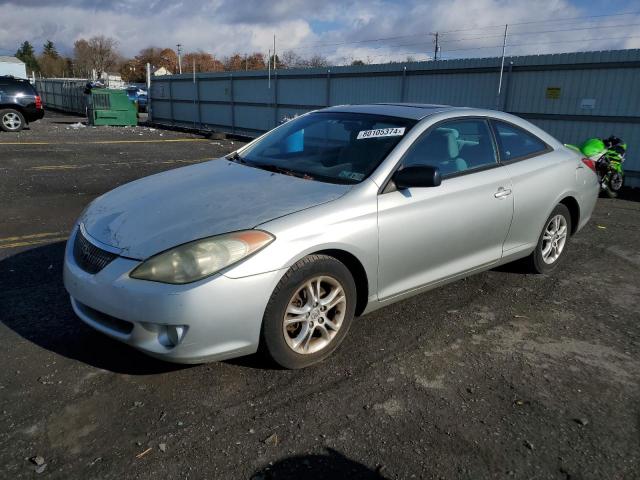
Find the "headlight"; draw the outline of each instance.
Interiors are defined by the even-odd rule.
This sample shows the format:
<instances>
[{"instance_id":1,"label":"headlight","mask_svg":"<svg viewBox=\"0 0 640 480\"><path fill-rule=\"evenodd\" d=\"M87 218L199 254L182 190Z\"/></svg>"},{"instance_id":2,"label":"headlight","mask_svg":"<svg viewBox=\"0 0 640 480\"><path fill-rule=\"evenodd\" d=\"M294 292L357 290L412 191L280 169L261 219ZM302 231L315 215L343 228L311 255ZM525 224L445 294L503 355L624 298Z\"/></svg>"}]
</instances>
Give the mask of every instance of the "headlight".
<instances>
[{"instance_id":1,"label":"headlight","mask_svg":"<svg viewBox=\"0 0 640 480\"><path fill-rule=\"evenodd\" d=\"M130 276L133 278L173 284L184 284L194 282L212 275L225 268L262 249L274 240L274 236L266 232L258 230L249 230L220 235L199 240L184 244L159 254L148 259L131 272Z\"/></svg>"}]
</instances>

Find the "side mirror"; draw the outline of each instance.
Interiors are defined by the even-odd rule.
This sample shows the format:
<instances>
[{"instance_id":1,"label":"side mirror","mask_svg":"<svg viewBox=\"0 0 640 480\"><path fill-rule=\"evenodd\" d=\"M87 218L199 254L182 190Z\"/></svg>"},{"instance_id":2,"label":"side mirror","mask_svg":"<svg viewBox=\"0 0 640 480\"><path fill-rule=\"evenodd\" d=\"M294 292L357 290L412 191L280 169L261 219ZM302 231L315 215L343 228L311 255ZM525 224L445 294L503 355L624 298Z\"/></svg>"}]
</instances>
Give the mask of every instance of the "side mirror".
<instances>
[{"instance_id":1,"label":"side mirror","mask_svg":"<svg viewBox=\"0 0 640 480\"><path fill-rule=\"evenodd\" d=\"M395 184L398 189L404 189L414 187L435 187L441 185L441 179L438 167L426 165L415 165L413 166L405 167L395 173L392 178Z\"/></svg>"}]
</instances>

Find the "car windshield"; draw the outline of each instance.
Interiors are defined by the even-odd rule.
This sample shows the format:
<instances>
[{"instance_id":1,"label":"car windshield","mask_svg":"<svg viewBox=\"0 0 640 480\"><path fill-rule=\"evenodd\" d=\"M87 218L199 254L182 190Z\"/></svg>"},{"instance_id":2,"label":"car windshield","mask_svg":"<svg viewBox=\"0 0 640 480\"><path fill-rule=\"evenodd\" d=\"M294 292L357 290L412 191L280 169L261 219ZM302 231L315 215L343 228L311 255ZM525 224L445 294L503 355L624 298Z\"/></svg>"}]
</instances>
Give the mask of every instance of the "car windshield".
<instances>
[{"instance_id":1,"label":"car windshield","mask_svg":"<svg viewBox=\"0 0 640 480\"><path fill-rule=\"evenodd\" d=\"M291 120L240 152L227 158L258 168L325 182L350 184L359 183L370 175L398 143L415 123L415 121L401 118L357 113L317 112Z\"/></svg>"}]
</instances>

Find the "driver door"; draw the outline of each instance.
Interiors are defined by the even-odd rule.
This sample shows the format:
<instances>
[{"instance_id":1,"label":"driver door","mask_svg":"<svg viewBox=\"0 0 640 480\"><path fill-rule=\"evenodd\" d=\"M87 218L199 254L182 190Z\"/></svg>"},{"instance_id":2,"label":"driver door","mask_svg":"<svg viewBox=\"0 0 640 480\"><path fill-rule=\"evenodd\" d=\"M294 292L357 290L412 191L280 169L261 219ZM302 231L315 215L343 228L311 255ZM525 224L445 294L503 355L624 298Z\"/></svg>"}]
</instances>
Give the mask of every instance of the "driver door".
<instances>
[{"instance_id":1,"label":"driver door","mask_svg":"<svg viewBox=\"0 0 640 480\"><path fill-rule=\"evenodd\" d=\"M410 188L402 190L387 189L378 196L379 257L379 299L383 300L467 272L495 263L500 259L513 215L512 185L507 170L498 163L494 139L486 119L465 118L446 121L430 128L411 146L401 162L401 168L412 165L425 164L439 167L442 178L441 186L434 187Z\"/></svg>"}]
</instances>

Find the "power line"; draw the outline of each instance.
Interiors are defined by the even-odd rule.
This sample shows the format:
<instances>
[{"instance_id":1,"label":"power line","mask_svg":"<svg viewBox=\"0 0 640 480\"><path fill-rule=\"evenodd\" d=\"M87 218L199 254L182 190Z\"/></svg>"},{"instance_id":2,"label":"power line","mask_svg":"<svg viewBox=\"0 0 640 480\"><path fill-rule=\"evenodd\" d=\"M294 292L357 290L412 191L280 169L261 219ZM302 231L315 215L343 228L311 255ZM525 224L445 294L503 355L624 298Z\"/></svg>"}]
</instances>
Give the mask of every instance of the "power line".
<instances>
[{"instance_id":1,"label":"power line","mask_svg":"<svg viewBox=\"0 0 640 480\"><path fill-rule=\"evenodd\" d=\"M507 44L508 48L516 47L555 44L574 43L595 41L608 40L622 40L640 38L640 35L628 35L630 36L608 37L586 38L575 40L567 40L543 42L511 44ZM449 50L444 48L440 51L445 55L452 52L460 52L487 49L497 49L502 47L502 44L495 44L486 46L463 48ZM373 55L369 55L370 58L393 56L414 55L424 54L424 51L411 51L409 52L393 52Z\"/></svg>"},{"instance_id":2,"label":"power line","mask_svg":"<svg viewBox=\"0 0 640 480\"><path fill-rule=\"evenodd\" d=\"M304 45L287 49L288 50L300 50L311 49L319 47L348 45L397 39L431 35L433 33L418 33L414 34L373 38L359 40L312 44ZM559 19L552 19L535 21L511 23L509 24L514 26L535 24L540 23L563 22L592 19L597 18L604 18L625 16L634 15L640 15L640 11L628 12L615 14L597 15ZM496 25L480 26L443 31L439 31L440 34L444 34L495 28L503 28L504 24L500 25ZM502 34L497 36L502 36Z\"/></svg>"},{"instance_id":3,"label":"power line","mask_svg":"<svg viewBox=\"0 0 640 480\"><path fill-rule=\"evenodd\" d=\"M592 30L595 27L581 27L577 28L562 29L519 32L510 33L509 38L531 35L535 35ZM448 39L445 35L441 41L440 39L442 32L438 32L439 36L438 41L439 50L442 50L442 44L469 42L490 38L502 38L504 34L494 35L490 35L471 37L467 37ZM365 47L369 50L389 49L398 47L417 46L424 45L426 49L433 40L425 39L415 42L410 42L386 44ZM632 23L630 24L619 24L607 26L598 26L598 30L613 28L635 27L640 25L640 23ZM334 49L328 50L324 48L315 49L307 48L310 52L317 53L330 54ZM432 33L428 34L419 34L422 35L430 35L434 36L437 34Z\"/></svg>"},{"instance_id":4,"label":"power line","mask_svg":"<svg viewBox=\"0 0 640 480\"><path fill-rule=\"evenodd\" d=\"M393 48L424 45L426 47L431 44L432 40L425 39L418 42L400 43L371 46L366 47L370 50L391 49ZM442 45L491 38L502 38L504 34L485 36L482 37L453 39L449 40L445 37L442 41L438 36L438 50L442 52L443 48ZM519 33L510 33L508 38L524 35L543 34L564 32L588 30L592 30L591 26L590 28L568 29L534 31ZM640 23L636 24L616 25L610 26L612 27L618 28L626 26L640 26ZM477 48L489 48L484 46L479 47L471 47L453 51L459 51ZM452 51L452 50L443 49L447 51ZM608 27L599 27L602 28L610 28ZM434 36L437 34L429 34ZM318 50L314 50L314 52L318 52ZM559 42L561 43L565 41L564 40ZM582 39L577 41L582 41Z\"/></svg>"}]
</instances>

